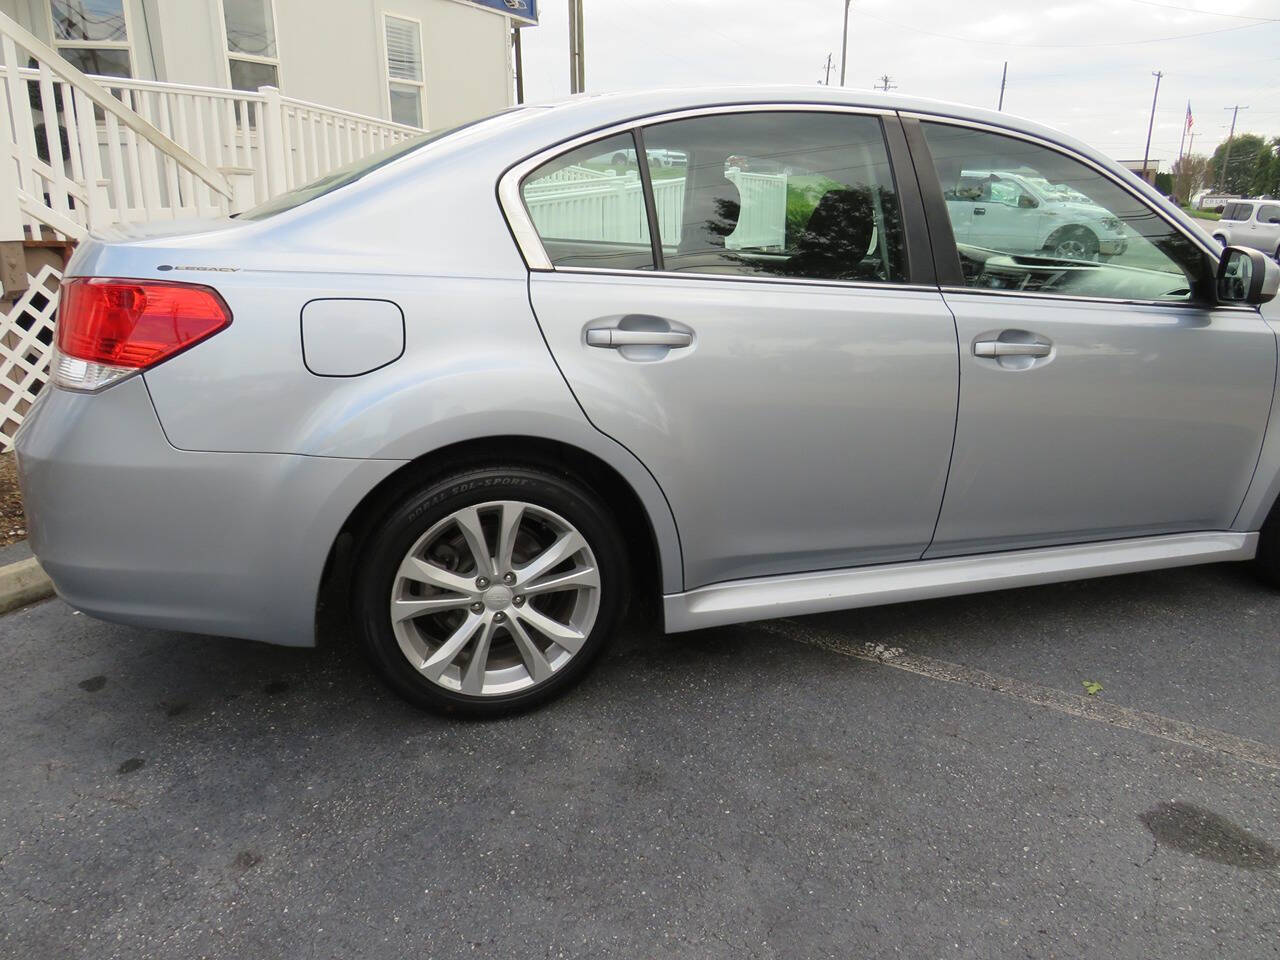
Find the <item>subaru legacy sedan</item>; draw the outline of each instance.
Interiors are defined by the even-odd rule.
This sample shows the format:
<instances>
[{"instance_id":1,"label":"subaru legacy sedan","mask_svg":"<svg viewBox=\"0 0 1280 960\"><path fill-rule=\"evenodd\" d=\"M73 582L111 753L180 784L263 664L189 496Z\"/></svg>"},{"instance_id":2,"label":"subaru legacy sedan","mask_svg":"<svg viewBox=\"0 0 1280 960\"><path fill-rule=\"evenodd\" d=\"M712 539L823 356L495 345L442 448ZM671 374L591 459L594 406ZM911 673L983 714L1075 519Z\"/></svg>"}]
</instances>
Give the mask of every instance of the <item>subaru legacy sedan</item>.
<instances>
[{"instance_id":1,"label":"subaru legacy sedan","mask_svg":"<svg viewBox=\"0 0 1280 960\"><path fill-rule=\"evenodd\" d=\"M406 699L435 710L491 715L544 701L577 681L616 630L630 596L658 599L666 631L1205 562L1255 560L1266 577L1280 581L1280 416L1274 416L1278 326L1260 307L1275 296L1280 268L1255 250L1226 248L1124 169L1070 137L1002 113L825 87L666 91L586 98L517 110L409 143L230 219L83 242L67 268L51 380L17 438L32 546L67 603L109 621L304 646L315 644L317 611L341 613L380 674ZM1042 202L1040 218L1088 216L1111 248L1028 239L1016 216L979 230L953 221L972 170L1050 185L1070 202Z\"/></svg>"}]
</instances>

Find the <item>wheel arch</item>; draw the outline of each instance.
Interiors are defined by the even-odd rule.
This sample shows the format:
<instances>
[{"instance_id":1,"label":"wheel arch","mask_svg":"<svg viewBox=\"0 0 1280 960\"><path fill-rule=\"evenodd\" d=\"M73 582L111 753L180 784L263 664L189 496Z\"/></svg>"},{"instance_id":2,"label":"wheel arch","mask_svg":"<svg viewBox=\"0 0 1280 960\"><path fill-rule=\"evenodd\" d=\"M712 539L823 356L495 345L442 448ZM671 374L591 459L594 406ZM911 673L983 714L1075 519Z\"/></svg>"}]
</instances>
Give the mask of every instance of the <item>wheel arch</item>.
<instances>
[{"instance_id":1,"label":"wheel arch","mask_svg":"<svg viewBox=\"0 0 1280 960\"><path fill-rule=\"evenodd\" d=\"M352 566L377 521L412 490L450 472L489 463L535 467L566 474L590 487L613 512L624 536L636 583L635 598L640 601L683 589L683 571L679 541L671 511L657 483L642 465L620 446L616 457L555 438L525 435L492 435L457 441L411 459L370 489L345 519L330 547L316 596L317 638L346 623Z\"/></svg>"}]
</instances>

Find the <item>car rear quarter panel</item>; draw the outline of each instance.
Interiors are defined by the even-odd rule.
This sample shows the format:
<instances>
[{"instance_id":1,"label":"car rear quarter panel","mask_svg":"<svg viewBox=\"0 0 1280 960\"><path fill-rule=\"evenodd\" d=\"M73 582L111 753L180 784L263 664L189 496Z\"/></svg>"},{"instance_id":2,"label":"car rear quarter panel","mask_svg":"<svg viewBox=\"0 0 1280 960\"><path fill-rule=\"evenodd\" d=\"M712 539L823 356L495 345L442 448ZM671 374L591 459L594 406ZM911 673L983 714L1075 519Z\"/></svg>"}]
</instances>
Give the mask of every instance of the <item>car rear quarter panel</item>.
<instances>
[{"instance_id":1,"label":"car rear quarter panel","mask_svg":"<svg viewBox=\"0 0 1280 960\"><path fill-rule=\"evenodd\" d=\"M88 242L73 265L75 274L185 280L214 286L232 309L233 322L225 331L144 374L165 437L178 450L392 461L415 460L456 442L514 435L552 440L585 450L609 464L628 482L646 508L661 558L663 590L681 590L683 578L676 528L661 488L635 456L591 426L554 363L530 309L526 268L499 211L495 189L502 153L481 163L451 154L415 169L373 175L370 180L266 221L219 226L180 237L160 236L116 243ZM318 376L306 368L300 318L305 303L318 298L370 298L395 302L404 313L404 354L383 368L353 377Z\"/></svg>"}]
</instances>

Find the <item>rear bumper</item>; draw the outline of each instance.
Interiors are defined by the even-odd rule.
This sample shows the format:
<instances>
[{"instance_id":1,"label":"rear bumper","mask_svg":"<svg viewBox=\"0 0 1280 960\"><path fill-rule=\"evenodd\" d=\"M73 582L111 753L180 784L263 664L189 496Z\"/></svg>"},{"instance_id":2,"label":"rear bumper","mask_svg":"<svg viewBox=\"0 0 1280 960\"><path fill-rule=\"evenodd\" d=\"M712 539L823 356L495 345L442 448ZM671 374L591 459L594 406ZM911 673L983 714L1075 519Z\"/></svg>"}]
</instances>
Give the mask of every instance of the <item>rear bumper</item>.
<instances>
[{"instance_id":1,"label":"rear bumper","mask_svg":"<svg viewBox=\"0 0 1280 960\"><path fill-rule=\"evenodd\" d=\"M164 437L142 377L134 377L99 394L85 395L48 387L18 433L16 444L31 546L62 597L83 612L108 620L144 626L239 637L292 646L313 645L315 608L324 563L337 533L360 499L401 462L251 453L210 453L177 450Z\"/></svg>"}]
</instances>

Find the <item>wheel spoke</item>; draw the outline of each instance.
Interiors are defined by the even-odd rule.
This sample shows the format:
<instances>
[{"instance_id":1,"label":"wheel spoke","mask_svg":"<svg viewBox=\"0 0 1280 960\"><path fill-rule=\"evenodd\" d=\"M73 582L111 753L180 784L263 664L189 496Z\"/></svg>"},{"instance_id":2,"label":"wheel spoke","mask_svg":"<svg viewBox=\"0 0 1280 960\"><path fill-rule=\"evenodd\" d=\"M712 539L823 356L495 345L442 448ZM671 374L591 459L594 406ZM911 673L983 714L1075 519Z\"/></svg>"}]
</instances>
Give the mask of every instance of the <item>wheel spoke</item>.
<instances>
[{"instance_id":1,"label":"wheel spoke","mask_svg":"<svg viewBox=\"0 0 1280 960\"><path fill-rule=\"evenodd\" d=\"M529 606L517 609L516 617L554 641L573 655L578 652L585 640L585 634L571 626L558 621Z\"/></svg>"},{"instance_id":2,"label":"wheel spoke","mask_svg":"<svg viewBox=\"0 0 1280 960\"><path fill-rule=\"evenodd\" d=\"M432 563L410 556L403 561L397 573L399 577L431 585L442 590L469 596L474 592L474 579L460 576Z\"/></svg>"},{"instance_id":3,"label":"wheel spoke","mask_svg":"<svg viewBox=\"0 0 1280 960\"><path fill-rule=\"evenodd\" d=\"M455 520L466 541L475 562L476 575L491 578L495 575L486 538L480 520L478 511L474 506L458 511L455 515Z\"/></svg>"},{"instance_id":4,"label":"wheel spoke","mask_svg":"<svg viewBox=\"0 0 1280 960\"><path fill-rule=\"evenodd\" d=\"M428 614L461 608L467 606L471 602L469 597L453 595L449 596L422 600L412 599L393 600L391 608L391 615L393 623L397 623Z\"/></svg>"},{"instance_id":5,"label":"wheel spoke","mask_svg":"<svg viewBox=\"0 0 1280 960\"><path fill-rule=\"evenodd\" d=\"M473 650L462 680L462 692L471 695L480 695L483 691L486 669L491 642L496 628L493 620L490 618L485 620Z\"/></svg>"},{"instance_id":6,"label":"wheel spoke","mask_svg":"<svg viewBox=\"0 0 1280 960\"><path fill-rule=\"evenodd\" d=\"M552 672L550 665L546 658L530 636L517 616L508 621L511 635L533 682L538 683L550 677Z\"/></svg>"},{"instance_id":7,"label":"wheel spoke","mask_svg":"<svg viewBox=\"0 0 1280 960\"><path fill-rule=\"evenodd\" d=\"M550 575L521 587L521 592L526 595L535 595L577 588L596 588L600 586L599 571L593 567L580 567L565 573Z\"/></svg>"},{"instance_id":8,"label":"wheel spoke","mask_svg":"<svg viewBox=\"0 0 1280 960\"><path fill-rule=\"evenodd\" d=\"M498 543L495 559L496 572L500 573L511 570L513 562L512 557L517 537L524 517L525 507L522 503L506 502L502 506Z\"/></svg>"},{"instance_id":9,"label":"wheel spoke","mask_svg":"<svg viewBox=\"0 0 1280 960\"><path fill-rule=\"evenodd\" d=\"M485 621L481 615L470 614L467 618L422 665L420 670L433 681L438 681L445 671L454 661Z\"/></svg>"},{"instance_id":10,"label":"wheel spoke","mask_svg":"<svg viewBox=\"0 0 1280 960\"><path fill-rule=\"evenodd\" d=\"M514 571L520 584L535 582L541 577L587 546L585 540L575 531L571 530L562 534L540 554L523 567Z\"/></svg>"}]
</instances>

